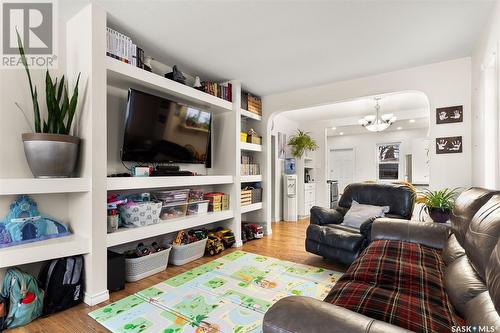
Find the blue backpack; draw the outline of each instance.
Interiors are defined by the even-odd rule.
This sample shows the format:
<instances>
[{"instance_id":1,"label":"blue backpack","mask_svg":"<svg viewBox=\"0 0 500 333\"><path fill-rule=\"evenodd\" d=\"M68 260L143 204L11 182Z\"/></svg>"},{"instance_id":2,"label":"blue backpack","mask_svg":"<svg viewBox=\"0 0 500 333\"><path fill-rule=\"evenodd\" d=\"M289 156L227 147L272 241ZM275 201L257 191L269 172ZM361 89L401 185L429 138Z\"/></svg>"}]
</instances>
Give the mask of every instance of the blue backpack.
<instances>
[{"instance_id":1,"label":"blue backpack","mask_svg":"<svg viewBox=\"0 0 500 333\"><path fill-rule=\"evenodd\" d=\"M16 268L9 268L4 278L1 292L1 296L8 299L9 308L5 320L5 327L10 328L22 326L29 323L33 320L37 318L42 314L43 304L43 292L38 286L36 279L32 276Z\"/></svg>"}]
</instances>

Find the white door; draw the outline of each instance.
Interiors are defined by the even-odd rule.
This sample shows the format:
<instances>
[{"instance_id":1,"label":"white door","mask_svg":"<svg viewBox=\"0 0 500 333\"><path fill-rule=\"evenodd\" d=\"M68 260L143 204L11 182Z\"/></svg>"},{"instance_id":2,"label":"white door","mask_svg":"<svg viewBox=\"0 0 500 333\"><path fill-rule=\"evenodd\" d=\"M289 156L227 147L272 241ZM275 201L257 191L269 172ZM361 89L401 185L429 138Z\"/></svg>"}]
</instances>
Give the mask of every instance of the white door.
<instances>
[{"instance_id":1,"label":"white door","mask_svg":"<svg viewBox=\"0 0 500 333\"><path fill-rule=\"evenodd\" d=\"M330 149L329 156L329 179L338 181L339 194L343 193L344 188L349 184L353 182L354 178L355 158L354 149Z\"/></svg>"}]
</instances>

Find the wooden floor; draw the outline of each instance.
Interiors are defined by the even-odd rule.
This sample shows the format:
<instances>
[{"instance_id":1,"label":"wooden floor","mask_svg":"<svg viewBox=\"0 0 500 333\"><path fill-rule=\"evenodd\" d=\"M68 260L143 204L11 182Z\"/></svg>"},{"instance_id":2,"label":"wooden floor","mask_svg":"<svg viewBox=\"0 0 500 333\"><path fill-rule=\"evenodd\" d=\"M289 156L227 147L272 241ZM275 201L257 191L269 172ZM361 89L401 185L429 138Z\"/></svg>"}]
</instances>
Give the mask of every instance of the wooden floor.
<instances>
[{"instance_id":1,"label":"wooden floor","mask_svg":"<svg viewBox=\"0 0 500 333\"><path fill-rule=\"evenodd\" d=\"M49 333L60 332L107 332L107 330L87 315L90 311L144 289L197 266L217 258L218 257L204 257L183 266L170 266L163 272L134 283L128 283L125 289L111 294L111 299L107 302L91 307L84 304L48 317L38 319L25 327L6 331L10 333L39 332ZM305 232L309 220L303 220L296 223L292 222L273 223L273 234L263 239L251 241L244 244L242 250L286 260L339 271L345 271L345 268L325 260L321 257L306 252L304 248ZM222 253L226 254L237 249L228 249Z\"/></svg>"}]
</instances>

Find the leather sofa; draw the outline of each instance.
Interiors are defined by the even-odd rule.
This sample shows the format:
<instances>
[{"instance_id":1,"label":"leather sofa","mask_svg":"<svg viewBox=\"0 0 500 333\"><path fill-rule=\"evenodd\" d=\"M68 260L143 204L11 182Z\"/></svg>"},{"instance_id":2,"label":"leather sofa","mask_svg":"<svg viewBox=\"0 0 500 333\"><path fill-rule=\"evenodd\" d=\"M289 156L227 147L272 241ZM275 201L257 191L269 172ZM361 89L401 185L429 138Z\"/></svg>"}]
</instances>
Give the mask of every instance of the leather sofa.
<instances>
[{"instance_id":1,"label":"leather sofa","mask_svg":"<svg viewBox=\"0 0 500 333\"><path fill-rule=\"evenodd\" d=\"M418 331L416 332L499 332L500 325L500 193L477 188L472 188L461 194L457 200L451 219L452 228L432 222L427 223L385 218L375 220L371 233L373 241L348 269L335 285L324 301L295 296L283 298L271 307L265 315L263 325L263 333L304 332L359 332L382 333Z\"/></svg>"},{"instance_id":2,"label":"leather sofa","mask_svg":"<svg viewBox=\"0 0 500 333\"><path fill-rule=\"evenodd\" d=\"M337 208L332 210L315 206L311 208L310 223L306 233L306 241L305 245L306 251L323 256L323 257L345 265L351 264L370 241L370 232L373 219L366 220L359 229L347 226L341 224L346 213L349 209L353 200L359 203L380 206L389 206L390 210L385 216L402 219L411 219L416 197L415 189L409 185L398 183L391 184L387 183L354 183L347 186L339 201Z\"/></svg>"}]
</instances>

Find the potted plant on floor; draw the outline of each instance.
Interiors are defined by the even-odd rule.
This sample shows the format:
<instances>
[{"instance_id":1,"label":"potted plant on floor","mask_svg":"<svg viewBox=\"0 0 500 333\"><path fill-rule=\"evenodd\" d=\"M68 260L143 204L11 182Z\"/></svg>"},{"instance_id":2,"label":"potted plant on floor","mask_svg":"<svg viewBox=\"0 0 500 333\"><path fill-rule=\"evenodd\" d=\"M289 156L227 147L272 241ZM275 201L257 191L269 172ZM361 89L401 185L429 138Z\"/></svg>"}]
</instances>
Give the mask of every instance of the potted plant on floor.
<instances>
[{"instance_id":1,"label":"potted plant on floor","mask_svg":"<svg viewBox=\"0 0 500 333\"><path fill-rule=\"evenodd\" d=\"M298 129L296 134L289 139L288 144L292 149L292 155L297 158L301 158L306 152L311 151L315 151L318 147L316 141L310 137L309 133Z\"/></svg>"},{"instance_id":2,"label":"potted plant on floor","mask_svg":"<svg viewBox=\"0 0 500 333\"><path fill-rule=\"evenodd\" d=\"M18 47L22 62L27 74L33 107L34 119L33 133L23 133L22 137L26 158L31 171L36 178L58 178L71 176L77 164L80 138L70 135L77 105L78 95L79 73L71 98L69 97L64 76L53 81L47 69L45 80L45 87L47 111L47 117L42 119L38 101L38 91L36 85L33 85L30 72L25 53L19 34L17 34ZM15 104L24 114L28 118L18 103Z\"/></svg>"},{"instance_id":3,"label":"potted plant on floor","mask_svg":"<svg viewBox=\"0 0 500 333\"><path fill-rule=\"evenodd\" d=\"M424 205L421 210L425 212L430 216L434 222L443 223L447 222L453 209L457 195L457 188L453 189L444 188L446 189L434 191L427 189L421 194L417 200L417 202L425 204Z\"/></svg>"}]
</instances>

